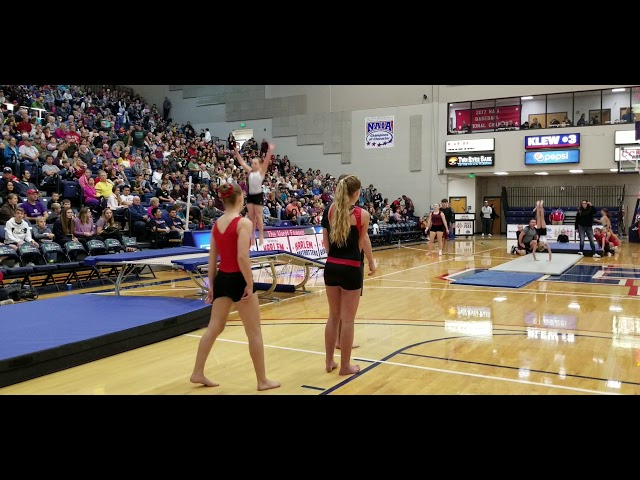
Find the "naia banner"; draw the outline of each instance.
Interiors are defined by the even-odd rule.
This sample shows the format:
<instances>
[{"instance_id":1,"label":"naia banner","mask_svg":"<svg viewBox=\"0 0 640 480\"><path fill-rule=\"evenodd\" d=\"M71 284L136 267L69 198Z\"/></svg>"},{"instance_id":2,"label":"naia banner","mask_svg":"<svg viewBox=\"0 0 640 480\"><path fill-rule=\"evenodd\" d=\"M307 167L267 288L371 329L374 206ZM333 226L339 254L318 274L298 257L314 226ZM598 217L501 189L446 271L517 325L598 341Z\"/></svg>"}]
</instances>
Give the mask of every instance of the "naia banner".
<instances>
[{"instance_id":1,"label":"naia banner","mask_svg":"<svg viewBox=\"0 0 640 480\"><path fill-rule=\"evenodd\" d=\"M389 148L394 147L394 116L386 116L384 117L373 117L365 118L365 148L369 149L376 148Z\"/></svg>"},{"instance_id":2,"label":"naia banner","mask_svg":"<svg viewBox=\"0 0 640 480\"><path fill-rule=\"evenodd\" d=\"M515 106L502 106L497 108L489 108L466 110L458 110L456 113L456 129L460 130L463 126L470 125L473 130L487 130L497 128L520 127L520 106Z\"/></svg>"}]
</instances>

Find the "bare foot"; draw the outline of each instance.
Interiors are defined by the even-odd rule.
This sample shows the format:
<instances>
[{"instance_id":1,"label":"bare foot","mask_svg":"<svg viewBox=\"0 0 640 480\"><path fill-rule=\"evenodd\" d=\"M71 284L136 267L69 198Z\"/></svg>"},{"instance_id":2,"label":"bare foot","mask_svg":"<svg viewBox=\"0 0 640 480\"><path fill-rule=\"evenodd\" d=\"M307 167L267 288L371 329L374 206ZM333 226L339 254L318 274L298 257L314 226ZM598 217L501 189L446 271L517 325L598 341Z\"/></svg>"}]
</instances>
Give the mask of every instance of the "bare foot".
<instances>
[{"instance_id":1,"label":"bare foot","mask_svg":"<svg viewBox=\"0 0 640 480\"><path fill-rule=\"evenodd\" d=\"M257 389L258 391L262 391L277 388L281 386L280 382L269 380L264 381L266 382L259 382L258 385Z\"/></svg>"},{"instance_id":2,"label":"bare foot","mask_svg":"<svg viewBox=\"0 0 640 480\"><path fill-rule=\"evenodd\" d=\"M427 251L425 255L430 255L431 253L430 249L429 251Z\"/></svg>"},{"instance_id":3,"label":"bare foot","mask_svg":"<svg viewBox=\"0 0 640 480\"><path fill-rule=\"evenodd\" d=\"M334 361L331 362L331 363L327 365L326 370L327 373L329 373L334 370L338 367L338 364Z\"/></svg>"},{"instance_id":4,"label":"bare foot","mask_svg":"<svg viewBox=\"0 0 640 480\"><path fill-rule=\"evenodd\" d=\"M360 365L350 365L346 370L340 369L339 374L340 375L350 375L359 373L360 369Z\"/></svg>"},{"instance_id":5,"label":"bare foot","mask_svg":"<svg viewBox=\"0 0 640 480\"><path fill-rule=\"evenodd\" d=\"M361 345L353 343L355 344L352 345L352 349L359 348L359 346ZM338 344L336 344L335 348L339 350L340 350L340 345Z\"/></svg>"},{"instance_id":6,"label":"bare foot","mask_svg":"<svg viewBox=\"0 0 640 480\"><path fill-rule=\"evenodd\" d=\"M211 387L215 387L219 386L219 383L214 382L208 379L206 376L202 375L195 375L195 374L191 376L190 380L192 383L201 384L205 386Z\"/></svg>"},{"instance_id":7,"label":"bare foot","mask_svg":"<svg viewBox=\"0 0 640 480\"><path fill-rule=\"evenodd\" d=\"M539 203L542 208L543 206L543 202L545 201L541 200L540 201Z\"/></svg>"}]
</instances>

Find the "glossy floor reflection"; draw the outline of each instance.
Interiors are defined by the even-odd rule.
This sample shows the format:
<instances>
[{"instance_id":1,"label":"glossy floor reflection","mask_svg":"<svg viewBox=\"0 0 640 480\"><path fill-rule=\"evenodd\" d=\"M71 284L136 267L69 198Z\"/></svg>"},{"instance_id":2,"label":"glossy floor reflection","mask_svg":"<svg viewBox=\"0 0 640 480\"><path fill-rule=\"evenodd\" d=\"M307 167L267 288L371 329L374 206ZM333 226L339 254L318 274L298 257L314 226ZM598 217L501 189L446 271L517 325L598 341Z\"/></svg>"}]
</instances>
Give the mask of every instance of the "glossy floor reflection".
<instances>
[{"instance_id":1,"label":"glossy floor reflection","mask_svg":"<svg viewBox=\"0 0 640 480\"><path fill-rule=\"evenodd\" d=\"M261 311L268 374L282 383L282 387L259 395L430 395L480 394L611 395L640 393L640 270L637 266L640 245L624 241L618 255L598 259L584 258L560 275L547 275L521 288L478 287L452 284L446 277L470 270L486 270L513 259L506 251L506 238L450 241L443 256L427 255L426 243L374 251L379 269L374 277L367 276L356 320L356 343L361 346L353 351L354 362L363 368L359 375L346 377L324 371L324 327L328 310L321 270L313 272L305 293L279 296L277 301L262 301ZM40 378L0 389L0 394L185 394L202 395L257 394L244 331L234 312L231 320L213 349L206 372L221 385L215 388L196 387L187 381L202 330ZM126 290L126 295L194 296L198 291L189 280L173 272L161 272L154 285L146 284ZM301 271L285 267L278 270L279 281L293 284ZM266 271L254 272L257 281L265 281Z\"/></svg>"}]
</instances>

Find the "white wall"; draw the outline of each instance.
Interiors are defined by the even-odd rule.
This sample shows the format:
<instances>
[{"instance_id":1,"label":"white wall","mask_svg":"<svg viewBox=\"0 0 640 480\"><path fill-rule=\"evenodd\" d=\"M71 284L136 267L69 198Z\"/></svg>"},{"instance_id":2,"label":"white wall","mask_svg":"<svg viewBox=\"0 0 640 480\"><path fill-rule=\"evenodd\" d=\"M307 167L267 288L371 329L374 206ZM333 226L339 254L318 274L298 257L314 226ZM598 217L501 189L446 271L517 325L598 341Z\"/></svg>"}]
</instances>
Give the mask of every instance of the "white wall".
<instances>
[{"instance_id":1,"label":"white wall","mask_svg":"<svg viewBox=\"0 0 640 480\"><path fill-rule=\"evenodd\" d=\"M539 182L561 181L556 176L538 177L530 174L544 168L524 165L524 136L534 134L557 134L559 129L543 129L532 131L496 132L466 135L447 135L448 102L456 102L586 90L615 88L620 85L471 85L459 86L429 85L398 86L354 85L267 85L264 90L267 98L307 94L308 112L351 111L352 125L351 164L342 164L342 154L324 154L322 145L297 146L297 137L276 138L277 153L287 156L304 170L311 168L334 174L355 173L367 185L371 183L386 197L392 199L404 194L412 198L419 213L425 213L432 203L446 196L466 196L475 211L479 195L500 195L500 185L508 186L522 182L529 185ZM609 169L615 167L613 137L616 130L632 129L631 125L563 128L562 133L581 132L581 162L576 165L544 166L545 171L560 173L576 166L592 173L601 172L607 175L564 176L566 181L584 181L588 185L600 184L608 176L612 182L620 182L620 176L635 193L640 189L632 175L609 175ZM226 139L229 131L240 128L239 122L224 122L224 105L196 107L194 99L182 99L182 90L169 92L167 85L130 85L146 99L160 106L167 95L173 103L172 117L181 122L191 121L197 131L208 127L213 135ZM445 141L449 139L480 138L477 136L496 138L496 166L475 169L476 183L472 186L473 179L452 177L448 182L447 175L439 175L439 171L445 169ZM394 115L396 120L396 145L393 149L370 150L364 148L364 117ZM410 115L422 115L422 171L409 172L409 119ZM247 128L253 128L256 139L272 138L271 119L245 121ZM624 99L606 95L603 108L612 108L612 119L620 112L613 109L625 106ZM504 170L512 172L509 177L496 177L491 173ZM476 186L481 175L491 175L480 189ZM583 97L580 110L588 107L589 97ZM428 95L428 101L423 103L422 94ZM472 172L457 172L463 177Z\"/></svg>"}]
</instances>

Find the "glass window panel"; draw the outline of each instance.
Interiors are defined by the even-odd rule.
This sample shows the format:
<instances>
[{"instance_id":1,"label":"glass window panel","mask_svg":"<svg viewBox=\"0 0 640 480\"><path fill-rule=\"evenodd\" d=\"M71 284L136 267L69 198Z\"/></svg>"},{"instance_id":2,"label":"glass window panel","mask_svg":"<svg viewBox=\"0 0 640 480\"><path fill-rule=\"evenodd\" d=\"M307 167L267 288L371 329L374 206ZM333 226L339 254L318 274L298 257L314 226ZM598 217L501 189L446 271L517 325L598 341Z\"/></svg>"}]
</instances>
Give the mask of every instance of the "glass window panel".
<instances>
[{"instance_id":1,"label":"glass window panel","mask_svg":"<svg viewBox=\"0 0 640 480\"><path fill-rule=\"evenodd\" d=\"M546 95L539 95L537 96L530 96L522 98L522 118L524 121L522 125L523 128L546 128Z\"/></svg>"},{"instance_id":2,"label":"glass window panel","mask_svg":"<svg viewBox=\"0 0 640 480\"><path fill-rule=\"evenodd\" d=\"M471 129L471 102L449 103L449 132L454 134L465 133L470 133Z\"/></svg>"},{"instance_id":3,"label":"glass window panel","mask_svg":"<svg viewBox=\"0 0 640 480\"><path fill-rule=\"evenodd\" d=\"M619 88L602 90L602 123L606 124L629 123L629 119L631 114L630 107L630 88Z\"/></svg>"},{"instance_id":4,"label":"glass window panel","mask_svg":"<svg viewBox=\"0 0 640 480\"><path fill-rule=\"evenodd\" d=\"M562 93L558 94L551 94L547 95L547 104L546 123L549 128L556 128L569 127L573 126L573 93Z\"/></svg>"},{"instance_id":5,"label":"glass window panel","mask_svg":"<svg viewBox=\"0 0 640 480\"><path fill-rule=\"evenodd\" d=\"M496 119L495 100L491 100L487 101L474 101L471 105L471 132L480 132L495 131L496 127Z\"/></svg>"},{"instance_id":6,"label":"glass window panel","mask_svg":"<svg viewBox=\"0 0 640 480\"><path fill-rule=\"evenodd\" d=\"M496 99L496 116L497 130L500 131L519 130L521 123L521 112L520 97L515 97L511 98Z\"/></svg>"},{"instance_id":7,"label":"glass window panel","mask_svg":"<svg viewBox=\"0 0 640 480\"><path fill-rule=\"evenodd\" d=\"M602 94L600 90L595 91L577 92L574 95L575 117L575 126L596 125L601 125Z\"/></svg>"}]
</instances>

